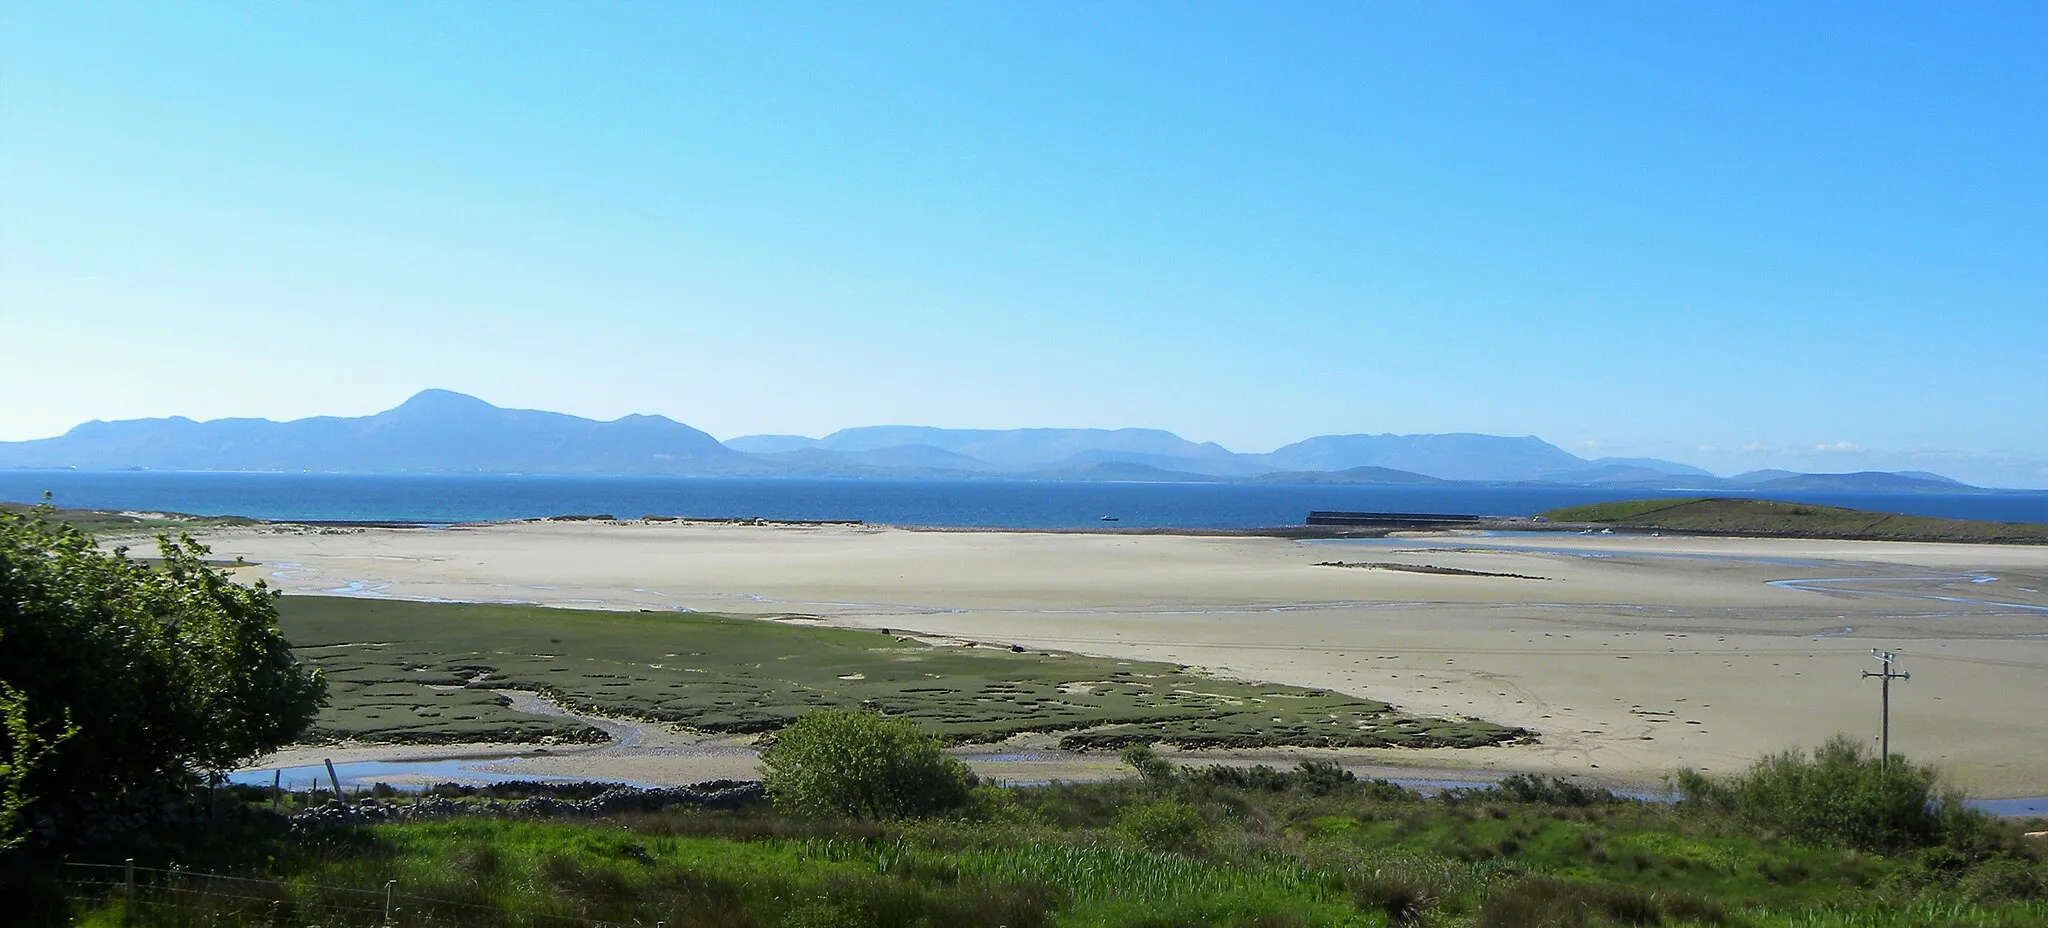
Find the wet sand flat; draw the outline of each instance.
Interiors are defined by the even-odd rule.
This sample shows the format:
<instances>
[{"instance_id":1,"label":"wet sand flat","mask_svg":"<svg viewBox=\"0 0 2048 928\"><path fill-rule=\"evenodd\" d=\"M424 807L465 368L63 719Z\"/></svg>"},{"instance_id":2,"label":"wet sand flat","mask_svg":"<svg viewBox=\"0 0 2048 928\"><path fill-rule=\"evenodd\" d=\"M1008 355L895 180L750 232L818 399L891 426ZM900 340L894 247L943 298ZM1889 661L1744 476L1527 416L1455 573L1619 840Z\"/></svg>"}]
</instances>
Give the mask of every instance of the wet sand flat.
<instances>
[{"instance_id":1,"label":"wet sand flat","mask_svg":"<svg viewBox=\"0 0 2048 928\"><path fill-rule=\"evenodd\" d=\"M1766 751L1817 742L1838 731L1876 735L1878 684L1858 678L1875 646L1897 651L1914 678L1893 690L1893 748L1942 765L1956 782L1983 797L2048 794L2048 546L2025 546L1542 534L1498 536L1432 535L1340 544L1251 537L915 531L874 527L540 522L432 529L232 528L207 535L217 554L260 562L242 573L289 591L576 606L820 617L834 623L1182 663L1229 675L1331 689L1390 702L1410 713L1474 717L1540 731L1541 744L1459 750L1352 751L1357 762L1588 775L1620 783L1649 784L1677 766L1732 772ZM1540 579L1315 566L1326 561L1443 567Z\"/></svg>"}]
</instances>

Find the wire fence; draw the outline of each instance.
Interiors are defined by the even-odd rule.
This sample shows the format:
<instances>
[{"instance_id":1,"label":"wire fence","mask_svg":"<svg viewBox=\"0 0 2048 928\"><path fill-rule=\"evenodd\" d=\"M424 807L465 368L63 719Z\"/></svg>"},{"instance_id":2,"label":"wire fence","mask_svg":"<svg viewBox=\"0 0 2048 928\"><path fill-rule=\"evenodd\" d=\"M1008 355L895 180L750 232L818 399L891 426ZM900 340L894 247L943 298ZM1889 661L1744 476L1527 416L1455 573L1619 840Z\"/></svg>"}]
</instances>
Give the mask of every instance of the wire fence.
<instances>
[{"instance_id":1,"label":"wire fence","mask_svg":"<svg viewBox=\"0 0 2048 928\"><path fill-rule=\"evenodd\" d=\"M394 879L377 889L256 878L173 868L142 867L130 860L121 864L68 863L62 864L67 901L85 909L118 905L125 918L153 923L300 926L427 926L522 925L540 928L663 926L661 921L619 922L410 894Z\"/></svg>"}]
</instances>

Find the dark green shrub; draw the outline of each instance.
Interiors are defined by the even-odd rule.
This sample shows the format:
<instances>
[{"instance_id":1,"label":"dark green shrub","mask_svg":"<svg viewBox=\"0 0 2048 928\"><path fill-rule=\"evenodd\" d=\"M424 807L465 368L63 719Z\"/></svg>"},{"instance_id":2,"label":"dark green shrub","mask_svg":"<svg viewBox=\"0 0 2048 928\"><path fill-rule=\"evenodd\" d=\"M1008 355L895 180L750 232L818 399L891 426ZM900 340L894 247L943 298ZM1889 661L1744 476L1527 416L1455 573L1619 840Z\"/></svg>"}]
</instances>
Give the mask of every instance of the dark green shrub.
<instances>
[{"instance_id":1,"label":"dark green shrub","mask_svg":"<svg viewBox=\"0 0 2048 928\"><path fill-rule=\"evenodd\" d=\"M1257 764L1248 766L1213 765L1201 768L1195 776L1201 783L1250 791L1283 792L1293 788L1293 779L1291 775L1268 765Z\"/></svg>"},{"instance_id":2,"label":"dark green shrub","mask_svg":"<svg viewBox=\"0 0 2048 928\"><path fill-rule=\"evenodd\" d=\"M1188 770L1187 775L1193 781L1204 785L1225 787L1249 791L1278 792L1300 792L1314 797L1358 791L1362 784L1353 773L1330 761L1309 760L1300 762L1293 771L1285 771L1263 764L1245 766L1215 765ZM1371 780L1370 788L1375 798L1385 798L1382 787L1392 787L1401 799L1412 798L1412 794L1390 783Z\"/></svg>"},{"instance_id":3,"label":"dark green shrub","mask_svg":"<svg viewBox=\"0 0 2048 928\"><path fill-rule=\"evenodd\" d=\"M1162 788L1171 784L1175 777L1175 767L1159 755L1147 744L1130 744L1121 751L1121 758L1124 763L1132 767L1147 784L1156 788Z\"/></svg>"},{"instance_id":4,"label":"dark green shrub","mask_svg":"<svg viewBox=\"0 0 2048 928\"><path fill-rule=\"evenodd\" d=\"M1608 884L1600 886L1594 898L1599 909L1609 920L1628 925L1656 925L1662 920L1662 912L1655 897L1647 891L1634 887Z\"/></svg>"},{"instance_id":5,"label":"dark green shrub","mask_svg":"<svg viewBox=\"0 0 2048 928\"><path fill-rule=\"evenodd\" d=\"M1666 917L1683 922L1714 925L1728 924L1729 917L1726 907L1708 897L1692 893L1661 893L1656 896L1658 910Z\"/></svg>"},{"instance_id":6,"label":"dark green shrub","mask_svg":"<svg viewBox=\"0 0 2048 928\"><path fill-rule=\"evenodd\" d=\"M1602 923L1596 919L1626 925L1659 925L1663 915L1656 896L1634 886L1531 876L1495 888L1484 900L1477 915L1479 928L1576 928Z\"/></svg>"},{"instance_id":7,"label":"dark green shrub","mask_svg":"<svg viewBox=\"0 0 2048 928\"><path fill-rule=\"evenodd\" d=\"M1810 753L1794 750L1767 757L1754 764L1747 773L1723 785L1681 779L1679 784L1686 800L1728 805L1753 825L1809 842L1883 852L1938 844L1948 830L1962 826L1948 824L1948 820L1975 821L1954 796L1945 804L1936 800L1934 769L1896 758L1886 767L1855 740L1839 735Z\"/></svg>"},{"instance_id":8,"label":"dark green shrub","mask_svg":"<svg viewBox=\"0 0 2048 928\"><path fill-rule=\"evenodd\" d=\"M1991 905L2009 902L2048 899L2048 866L2039 861L2007 857L1984 862L1969 871L1959 883L1965 897L1978 904Z\"/></svg>"},{"instance_id":9,"label":"dark green shrub","mask_svg":"<svg viewBox=\"0 0 2048 928\"><path fill-rule=\"evenodd\" d=\"M1117 816L1115 828L1145 849L1158 852L1193 853L1203 848L1206 825L1198 810L1187 803L1176 800L1165 800L1128 807Z\"/></svg>"},{"instance_id":10,"label":"dark green shrub","mask_svg":"<svg viewBox=\"0 0 2048 928\"><path fill-rule=\"evenodd\" d=\"M1358 782L1355 774L1330 761L1307 760L1299 762L1293 774L1293 786L1300 791L1315 796L1322 796L1351 790Z\"/></svg>"},{"instance_id":11,"label":"dark green shrub","mask_svg":"<svg viewBox=\"0 0 2048 928\"><path fill-rule=\"evenodd\" d=\"M1773 858L1765 858L1757 861L1756 870L1769 881L1775 883L1789 885L1805 882L1813 877L1813 871L1810 865L1798 859L1782 860Z\"/></svg>"},{"instance_id":12,"label":"dark green shrub","mask_svg":"<svg viewBox=\"0 0 2048 928\"><path fill-rule=\"evenodd\" d=\"M1421 800L1421 795L1416 791L1385 779L1376 779L1361 781L1354 787L1362 797L1381 802L1415 802Z\"/></svg>"},{"instance_id":13,"label":"dark green shrub","mask_svg":"<svg viewBox=\"0 0 2048 928\"><path fill-rule=\"evenodd\" d=\"M1684 769L1673 775L1671 784L1679 794L1681 806L1691 809L1728 812L1735 808L1735 798L1732 790L1727 784L1692 769Z\"/></svg>"},{"instance_id":14,"label":"dark green shrub","mask_svg":"<svg viewBox=\"0 0 2048 928\"><path fill-rule=\"evenodd\" d=\"M765 789L775 806L795 813L877 819L931 814L961 807L968 802L975 779L963 762L944 754L939 740L908 720L841 710L808 712L778 734L773 744L761 753Z\"/></svg>"},{"instance_id":15,"label":"dark green shrub","mask_svg":"<svg viewBox=\"0 0 2048 928\"><path fill-rule=\"evenodd\" d=\"M1588 925L1591 908L1576 890L1575 884L1547 877L1533 877L1498 886L1488 893L1479 908L1477 922L1478 928L1581 928Z\"/></svg>"},{"instance_id":16,"label":"dark green shrub","mask_svg":"<svg viewBox=\"0 0 2048 928\"><path fill-rule=\"evenodd\" d=\"M1432 880L1418 878L1399 870L1382 869L1351 876L1345 881L1347 890L1359 908L1384 914L1391 924L1402 926L1420 925L1438 902Z\"/></svg>"},{"instance_id":17,"label":"dark green shrub","mask_svg":"<svg viewBox=\"0 0 2048 928\"><path fill-rule=\"evenodd\" d=\"M1533 803L1574 807L1616 803L1623 800L1607 789L1585 787L1557 777L1541 778L1525 774L1517 774L1504 778L1494 788L1505 798L1516 803Z\"/></svg>"},{"instance_id":18,"label":"dark green shrub","mask_svg":"<svg viewBox=\"0 0 2048 928\"><path fill-rule=\"evenodd\" d=\"M1894 757L1887 766L1856 741L1840 734L1808 755L1795 749L1760 760L1741 776L1719 781L1694 771L1682 771L1673 777L1683 808L1734 814L1773 837L1780 835L1811 843L1885 853L1940 846L1956 851L1966 860L1988 859L2005 853L2011 844L1987 815L1967 807L1960 792L1936 793L1937 770Z\"/></svg>"},{"instance_id":19,"label":"dark green shrub","mask_svg":"<svg viewBox=\"0 0 2048 928\"><path fill-rule=\"evenodd\" d=\"M1021 808L1020 817L1061 830L1099 828L1108 826L1123 808L1150 793L1143 785L1126 780L1095 783L1054 783L1042 788L1012 791L1011 799Z\"/></svg>"}]
</instances>

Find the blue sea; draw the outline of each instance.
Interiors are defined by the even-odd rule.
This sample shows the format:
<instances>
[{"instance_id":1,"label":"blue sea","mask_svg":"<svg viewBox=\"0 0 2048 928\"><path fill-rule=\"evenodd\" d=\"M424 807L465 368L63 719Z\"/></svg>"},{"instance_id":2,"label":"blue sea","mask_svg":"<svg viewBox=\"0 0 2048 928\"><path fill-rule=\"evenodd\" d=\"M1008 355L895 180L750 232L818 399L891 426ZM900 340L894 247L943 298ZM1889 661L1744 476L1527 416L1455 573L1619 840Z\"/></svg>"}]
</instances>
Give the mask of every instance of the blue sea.
<instances>
[{"instance_id":1,"label":"blue sea","mask_svg":"<svg viewBox=\"0 0 2048 928\"><path fill-rule=\"evenodd\" d=\"M1010 528L1100 528L1111 515L1120 527L1241 529L1302 524L1309 510L1417 511L1522 517L1560 506L1685 493L1560 487L1415 487L975 480L957 481L787 478L468 475L370 475L204 472L92 472L64 471L0 471L0 500L34 502L49 490L57 505L70 508L153 510L280 520L450 522L521 519L568 514L857 521L886 524ZM1984 493L1779 493L1772 498L1918 515L2048 524L2048 491ZM1737 495L1722 490L1695 495Z\"/></svg>"}]
</instances>

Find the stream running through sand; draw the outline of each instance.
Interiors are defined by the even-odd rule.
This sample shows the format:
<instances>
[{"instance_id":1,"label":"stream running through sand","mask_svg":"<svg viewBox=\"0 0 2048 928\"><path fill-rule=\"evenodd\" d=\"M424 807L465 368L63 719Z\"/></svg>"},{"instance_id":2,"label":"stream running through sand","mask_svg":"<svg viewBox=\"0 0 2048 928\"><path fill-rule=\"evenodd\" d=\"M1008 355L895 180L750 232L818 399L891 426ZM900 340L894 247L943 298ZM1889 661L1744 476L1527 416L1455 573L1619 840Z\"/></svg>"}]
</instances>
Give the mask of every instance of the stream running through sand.
<instances>
[{"instance_id":1,"label":"stream running through sand","mask_svg":"<svg viewBox=\"0 0 2048 928\"><path fill-rule=\"evenodd\" d=\"M499 690L517 711L575 720L604 731L612 740L598 745L473 755L356 760L334 763L334 776L345 790L368 790L381 783L398 792L421 792L443 782L474 786L517 782L610 783L643 788L680 785L714 778L688 775L691 755L731 754L730 745L696 747L662 724L579 714L539 694L518 690ZM1107 763L1106 756L1055 749L1010 750L985 748L954 752L971 763L1001 763L1013 771L1044 764L1048 775L1044 779L1004 778L1012 786L1038 785L1055 780L1104 779L1124 775L1120 766ZM673 756L678 777L662 777L662 782L637 782L614 777L550 774L520 769L522 762L575 757L642 757ZM1498 781L1501 775L1449 769L1395 769L1366 765L1346 765L1363 779L1384 779L1427 795L1450 789L1484 788ZM330 789L326 765L316 763L291 766L246 768L228 774L229 783L265 787L276 782L290 791ZM2013 817L2048 817L2048 796L1967 801L1969 805L1995 815ZM1649 801L1672 801L1676 798L1667 792L1617 789L1617 794ZM1073 777L1072 765L1081 759L1093 763L1103 771L1097 776ZM1203 762L1220 762L1228 757L1202 757ZM1271 763L1275 758L1244 758Z\"/></svg>"}]
</instances>

